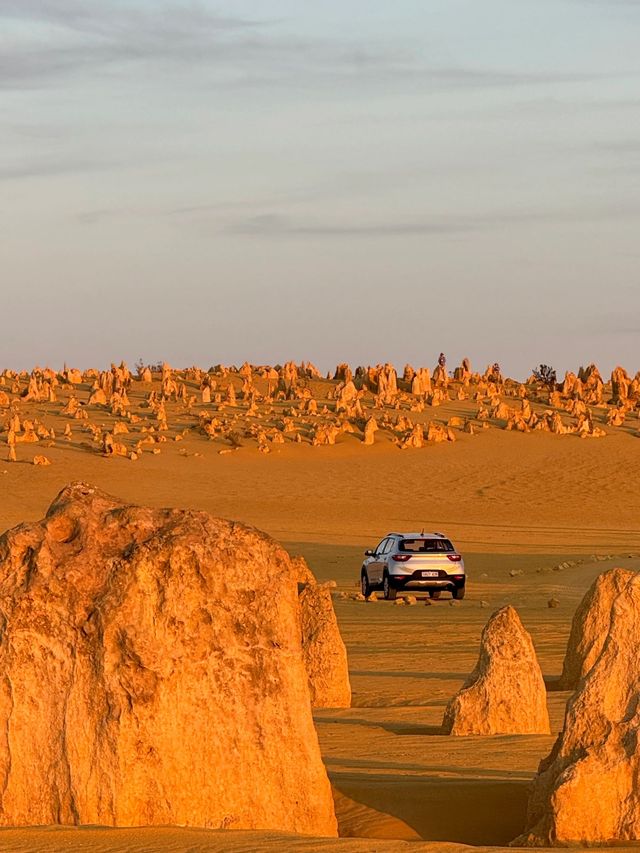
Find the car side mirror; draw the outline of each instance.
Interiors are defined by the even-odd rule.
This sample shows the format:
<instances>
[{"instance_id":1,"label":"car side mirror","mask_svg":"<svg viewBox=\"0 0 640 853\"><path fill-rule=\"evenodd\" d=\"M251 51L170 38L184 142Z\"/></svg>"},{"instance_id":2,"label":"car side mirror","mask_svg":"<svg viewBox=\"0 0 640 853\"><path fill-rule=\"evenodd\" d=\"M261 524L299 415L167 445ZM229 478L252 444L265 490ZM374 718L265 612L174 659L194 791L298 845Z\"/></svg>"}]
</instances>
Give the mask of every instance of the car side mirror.
<instances>
[{"instance_id":1,"label":"car side mirror","mask_svg":"<svg viewBox=\"0 0 640 853\"><path fill-rule=\"evenodd\" d=\"M369 549L364 552L365 556L370 557L375 556L375 551Z\"/></svg>"}]
</instances>

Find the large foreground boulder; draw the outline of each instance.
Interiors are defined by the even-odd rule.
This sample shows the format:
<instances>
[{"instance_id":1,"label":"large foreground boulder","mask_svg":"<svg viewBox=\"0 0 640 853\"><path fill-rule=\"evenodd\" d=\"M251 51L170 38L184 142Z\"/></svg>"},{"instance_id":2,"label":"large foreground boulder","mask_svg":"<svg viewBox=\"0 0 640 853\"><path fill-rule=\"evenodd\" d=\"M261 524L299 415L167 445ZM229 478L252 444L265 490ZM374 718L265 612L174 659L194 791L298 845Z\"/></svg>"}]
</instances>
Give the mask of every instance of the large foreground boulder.
<instances>
[{"instance_id":1,"label":"large foreground boulder","mask_svg":"<svg viewBox=\"0 0 640 853\"><path fill-rule=\"evenodd\" d=\"M548 734L550 730L546 699L546 689L531 637L523 626L515 609L509 605L493 613L482 632L479 659L474 670L456 696L450 702L444 715L443 728L446 733L454 735L535 734Z\"/></svg>"},{"instance_id":2,"label":"large foreground boulder","mask_svg":"<svg viewBox=\"0 0 640 853\"><path fill-rule=\"evenodd\" d=\"M278 829L318 835L337 834L332 798L313 723L302 645L296 568L283 548L256 530L195 511L149 509L126 505L83 483L64 488L41 522L19 525L0 538L0 825L98 824L111 826L172 824L253 829Z\"/></svg>"},{"instance_id":3,"label":"large foreground boulder","mask_svg":"<svg viewBox=\"0 0 640 853\"><path fill-rule=\"evenodd\" d=\"M529 803L526 832L513 844L537 846L604 843L640 840L640 746L638 739L640 724L640 655L638 649L640 630L640 575L629 581L613 603L609 631L599 656L568 704L564 726L549 757L541 763Z\"/></svg>"},{"instance_id":4,"label":"large foreground boulder","mask_svg":"<svg viewBox=\"0 0 640 853\"><path fill-rule=\"evenodd\" d=\"M333 606L330 587L309 582L305 585L300 594L303 654L309 681L312 706L319 708L349 708L351 704L351 692L346 649L340 634Z\"/></svg>"},{"instance_id":5,"label":"large foreground boulder","mask_svg":"<svg viewBox=\"0 0 640 853\"><path fill-rule=\"evenodd\" d=\"M576 690L581 680L590 670L600 654L609 631L613 603L629 582L637 573L627 569L615 568L598 576L583 598L574 616L559 686L563 690Z\"/></svg>"}]
</instances>

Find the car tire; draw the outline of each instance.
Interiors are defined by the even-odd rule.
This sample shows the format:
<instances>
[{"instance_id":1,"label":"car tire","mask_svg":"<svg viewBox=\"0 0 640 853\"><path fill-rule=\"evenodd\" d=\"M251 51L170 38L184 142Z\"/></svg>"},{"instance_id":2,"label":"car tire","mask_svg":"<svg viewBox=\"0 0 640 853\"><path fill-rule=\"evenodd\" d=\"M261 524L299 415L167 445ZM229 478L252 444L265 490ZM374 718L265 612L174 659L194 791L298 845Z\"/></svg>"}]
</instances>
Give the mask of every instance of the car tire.
<instances>
[{"instance_id":1,"label":"car tire","mask_svg":"<svg viewBox=\"0 0 640 853\"><path fill-rule=\"evenodd\" d=\"M465 595L465 587L463 586L464 587L457 588L452 591L453 600L454 599L459 600L464 599Z\"/></svg>"},{"instance_id":2,"label":"car tire","mask_svg":"<svg viewBox=\"0 0 640 853\"><path fill-rule=\"evenodd\" d=\"M441 595L441 590L429 590L429 595L430 599L436 600L440 599Z\"/></svg>"},{"instance_id":3,"label":"car tire","mask_svg":"<svg viewBox=\"0 0 640 853\"><path fill-rule=\"evenodd\" d=\"M395 600L397 596L397 591L390 583L389 575L385 573L383 580L383 591L385 600Z\"/></svg>"},{"instance_id":4,"label":"car tire","mask_svg":"<svg viewBox=\"0 0 640 853\"><path fill-rule=\"evenodd\" d=\"M371 588L366 570L363 569L361 575L361 592L367 600L370 596L372 591Z\"/></svg>"}]
</instances>

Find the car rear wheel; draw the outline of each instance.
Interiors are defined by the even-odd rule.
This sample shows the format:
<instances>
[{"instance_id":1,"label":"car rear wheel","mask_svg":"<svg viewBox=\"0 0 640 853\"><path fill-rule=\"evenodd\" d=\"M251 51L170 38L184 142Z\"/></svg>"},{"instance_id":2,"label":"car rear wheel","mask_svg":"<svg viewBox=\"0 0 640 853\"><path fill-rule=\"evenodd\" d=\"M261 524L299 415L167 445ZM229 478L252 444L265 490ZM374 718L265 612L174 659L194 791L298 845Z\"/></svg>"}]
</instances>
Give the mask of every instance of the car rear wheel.
<instances>
[{"instance_id":1,"label":"car rear wheel","mask_svg":"<svg viewBox=\"0 0 640 853\"><path fill-rule=\"evenodd\" d=\"M463 586L464 587L457 588L452 591L452 595L454 599L459 600L463 599L465 596L465 587Z\"/></svg>"},{"instance_id":2,"label":"car rear wheel","mask_svg":"<svg viewBox=\"0 0 640 853\"><path fill-rule=\"evenodd\" d=\"M441 591L439 590L429 590L429 596L431 599L436 600L440 599L441 595Z\"/></svg>"},{"instance_id":3,"label":"car rear wheel","mask_svg":"<svg viewBox=\"0 0 640 853\"><path fill-rule=\"evenodd\" d=\"M397 596L397 591L390 583L389 575L385 573L383 580L383 592L385 600L395 600Z\"/></svg>"},{"instance_id":4,"label":"car rear wheel","mask_svg":"<svg viewBox=\"0 0 640 853\"><path fill-rule=\"evenodd\" d=\"M361 590L362 594L365 598L369 598L371 594L371 587L369 581L368 576L365 570L363 570L361 576Z\"/></svg>"}]
</instances>

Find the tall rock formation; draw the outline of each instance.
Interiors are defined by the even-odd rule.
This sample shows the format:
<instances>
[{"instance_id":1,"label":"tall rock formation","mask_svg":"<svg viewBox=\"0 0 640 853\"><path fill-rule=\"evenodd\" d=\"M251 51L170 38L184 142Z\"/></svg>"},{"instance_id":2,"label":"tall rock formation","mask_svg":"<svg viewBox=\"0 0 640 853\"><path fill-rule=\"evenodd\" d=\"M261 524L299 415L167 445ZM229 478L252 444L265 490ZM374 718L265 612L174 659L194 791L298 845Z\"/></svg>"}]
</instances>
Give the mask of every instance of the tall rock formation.
<instances>
[{"instance_id":1,"label":"tall rock formation","mask_svg":"<svg viewBox=\"0 0 640 853\"><path fill-rule=\"evenodd\" d=\"M150 509L126 505L83 483L63 489L41 522L22 524L0 537L0 825L99 824L112 826L173 824L209 827L286 830L319 835L336 835L333 801L312 720L307 676L303 658L296 567L286 552L267 536L251 528L194 511Z\"/></svg>"},{"instance_id":2,"label":"tall rock formation","mask_svg":"<svg viewBox=\"0 0 640 853\"><path fill-rule=\"evenodd\" d=\"M474 670L458 693L450 702L445 712L443 727L446 733L454 735L533 734L548 734L550 730L544 682L531 637L523 626L515 609L506 605L491 616L482 632L479 659Z\"/></svg>"},{"instance_id":3,"label":"tall rock formation","mask_svg":"<svg viewBox=\"0 0 640 853\"><path fill-rule=\"evenodd\" d=\"M638 651L638 638L640 634L640 574L629 581L613 602L609 631L598 657L567 706L564 727L547 759L541 763L530 798L526 832L512 843L517 846L582 845L640 840L640 746L638 740L640 725L640 655Z\"/></svg>"},{"instance_id":4,"label":"tall rock formation","mask_svg":"<svg viewBox=\"0 0 640 853\"><path fill-rule=\"evenodd\" d=\"M300 595L302 627L302 645L305 664L308 675L312 706L322 708L349 708L351 704L351 691L346 650L340 634L333 606L330 587L313 583L305 585Z\"/></svg>"},{"instance_id":5,"label":"tall rock formation","mask_svg":"<svg viewBox=\"0 0 640 853\"><path fill-rule=\"evenodd\" d=\"M610 628L611 613L614 602L629 582L637 573L627 569L615 568L599 575L585 595L574 616L561 676L559 686L563 690L575 690L583 677L587 674L600 655Z\"/></svg>"}]
</instances>

